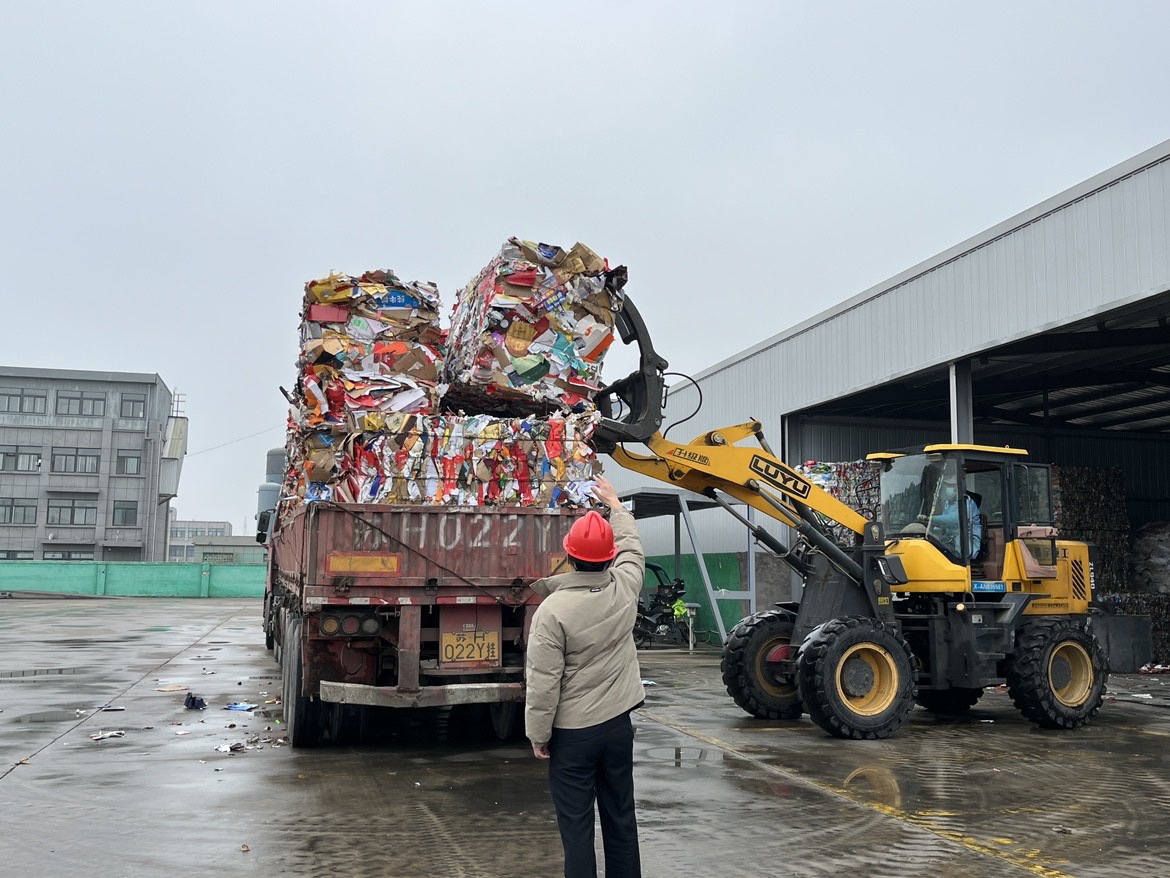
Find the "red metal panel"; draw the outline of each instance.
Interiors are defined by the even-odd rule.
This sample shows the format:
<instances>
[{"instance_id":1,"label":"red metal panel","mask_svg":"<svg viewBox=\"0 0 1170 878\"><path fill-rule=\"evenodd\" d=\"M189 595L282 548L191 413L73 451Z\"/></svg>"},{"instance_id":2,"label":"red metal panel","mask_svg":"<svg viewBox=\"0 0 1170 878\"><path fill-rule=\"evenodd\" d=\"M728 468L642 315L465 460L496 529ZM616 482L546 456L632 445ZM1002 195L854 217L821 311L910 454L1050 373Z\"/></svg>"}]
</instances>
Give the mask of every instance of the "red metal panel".
<instances>
[{"instance_id":1,"label":"red metal panel","mask_svg":"<svg viewBox=\"0 0 1170 878\"><path fill-rule=\"evenodd\" d=\"M401 691L417 691L419 687L419 673L421 622L421 608L417 606L407 606L400 609L398 640L398 679L397 688Z\"/></svg>"}]
</instances>

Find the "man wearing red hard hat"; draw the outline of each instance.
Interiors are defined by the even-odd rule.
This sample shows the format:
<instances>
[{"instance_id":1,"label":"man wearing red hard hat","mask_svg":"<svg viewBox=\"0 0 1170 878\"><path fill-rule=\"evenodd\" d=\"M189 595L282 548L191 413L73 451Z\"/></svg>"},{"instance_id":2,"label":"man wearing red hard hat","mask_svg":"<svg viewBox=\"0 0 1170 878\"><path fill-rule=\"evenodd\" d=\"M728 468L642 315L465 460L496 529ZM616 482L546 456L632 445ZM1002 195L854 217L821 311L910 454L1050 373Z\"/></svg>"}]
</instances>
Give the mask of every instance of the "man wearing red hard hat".
<instances>
[{"instance_id":1,"label":"man wearing red hard hat","mask_svg":"<svg viewBox=\"0 0 1170 878\"><path fill-rule=\"evenodd\" d=\"M632 633L646 562L632 515L625 509L608 479L598 476L592 496L610 508L609 522L593 509L575 521L562 543L574 571L542 579L531 587L545 598L533 616L526 654L526 731L537 759L550 759L550 786L564 848L566 878L593 878L597 875L594 842L594 801L601 818L606 878L637 878L641 875L633 790L633 729L629 713L643 704L644 692Z\"/></svg>"}]
</instances>

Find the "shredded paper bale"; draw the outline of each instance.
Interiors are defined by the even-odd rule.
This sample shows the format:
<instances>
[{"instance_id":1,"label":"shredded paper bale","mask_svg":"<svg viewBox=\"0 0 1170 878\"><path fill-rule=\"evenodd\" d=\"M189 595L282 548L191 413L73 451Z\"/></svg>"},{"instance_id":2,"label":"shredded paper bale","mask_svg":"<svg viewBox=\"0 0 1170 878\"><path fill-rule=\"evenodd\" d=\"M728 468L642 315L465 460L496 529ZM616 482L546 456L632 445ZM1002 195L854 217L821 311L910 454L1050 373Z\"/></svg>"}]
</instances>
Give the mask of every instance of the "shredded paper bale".
<instances>
[{"instance_id":1,"label":"shredded paper bale","mask_svg":"<svg viewBox=\"0 0 1170 878\"><path fill-rule=\"evenodd\" d=\"M450 330L451 348L445 374L450 386L446 405L471 411L525 415L563 407L580 412L588 408L597 389L605 352L613 340L614 314L622 308L626 270L623 265L611 270L606 261L580 242L568 249L511 238L471 283L458 293Z\"/></svg>"}]
</instances>

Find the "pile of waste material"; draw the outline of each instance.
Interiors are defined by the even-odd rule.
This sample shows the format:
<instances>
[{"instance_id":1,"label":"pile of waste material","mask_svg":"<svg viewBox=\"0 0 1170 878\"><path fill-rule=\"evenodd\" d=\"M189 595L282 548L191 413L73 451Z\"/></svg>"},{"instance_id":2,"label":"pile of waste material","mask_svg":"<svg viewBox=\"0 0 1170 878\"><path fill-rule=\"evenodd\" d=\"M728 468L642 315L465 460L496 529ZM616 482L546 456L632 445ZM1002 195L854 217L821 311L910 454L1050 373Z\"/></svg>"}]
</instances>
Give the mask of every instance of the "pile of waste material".
<instances>
[{"instance_id":1,"label":"pile of waste material","mask_svg":"<svg viewBox=\"0 0 1170 878\"><path fill-rule=\"evenodd\" d=\"M450 385L446 404L469 411L521 415L546 412L560 408L581 411L589 409L599 385L603 357L613 340L614 314L622 309L626 267L609 268L608 262L580 242L568 249L511 238L475 279L457 294L450 332L451 345L444 372Z\"/></svg>"},{"instance_id":2,"label":"pile of waste material","mask_svg":"<svg viewBox=\"0 0 1170 878\"><path fill-rule=\"evenodd\" d=\"M370 271L357 278L336 274L306 283L301 326L301 354L298 365L298 391L307 408L304 426L343 424L350 430L379 429L385 416L396 412L427 413L437 412L442 391L440 375L445 354L445 334L440 326L440 297L434 284L401 281L390 271Z\"/></svg>"},{"instance_id":3,"label":"pile of waste material","mask_svg":"<svg viewBox=\"0 0 1170 878\"><path fill-rule=\"evenodd\" d=\"M626 268L614 269L583 244L569 250L511 239L478 278L460 293L450 332L440 326L441 299L434 283L400 281L392 271L371 271L357 277L335 274L305 284L296 386L285 394L291 405L286 446L288 465L280 506L282 519L306 502L467 506L584 506L600 465L590 444L599 416L591 398L600 385L602 356L613 340L614 314L621 309Z\"/></svg>"}]
</instances>

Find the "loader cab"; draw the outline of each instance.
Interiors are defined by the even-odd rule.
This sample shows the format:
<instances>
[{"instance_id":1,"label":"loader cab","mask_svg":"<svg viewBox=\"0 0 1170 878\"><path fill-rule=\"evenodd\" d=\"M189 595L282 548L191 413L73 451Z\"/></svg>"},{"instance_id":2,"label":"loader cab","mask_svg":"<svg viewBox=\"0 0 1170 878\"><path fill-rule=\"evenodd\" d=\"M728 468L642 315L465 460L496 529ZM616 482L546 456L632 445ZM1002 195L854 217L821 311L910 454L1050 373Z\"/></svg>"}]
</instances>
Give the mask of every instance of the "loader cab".
<instances>
[{"instance_id":1,"label":"loader cab","mask_svg":"<svg viewBox=\"0 0 1170 878\"><path fill-rule=\"evenodd\" d=\"M1053 519L1048 466L1024 463L1025 450L969 445L932 445L910 451L873 455L869 459L881 462L881 499L882 521L887 539L924 540L937 549L949 564L970 569L970 582L993 582L1001 580L1007 543L1016 538L1019 525L1049 526Z\"/></svg>"}]
</instances>

